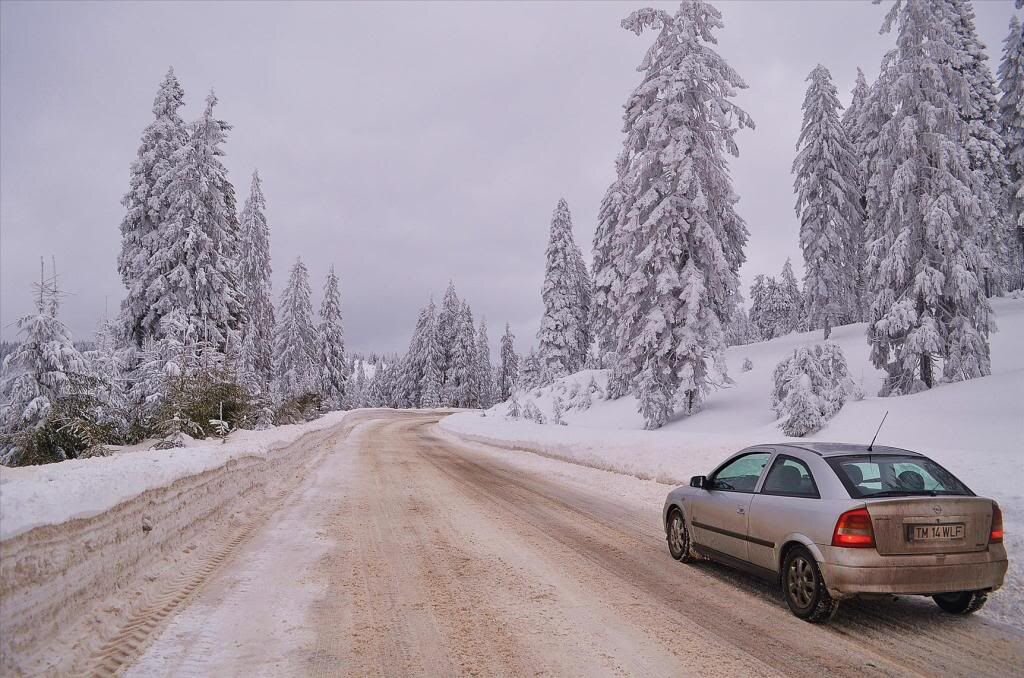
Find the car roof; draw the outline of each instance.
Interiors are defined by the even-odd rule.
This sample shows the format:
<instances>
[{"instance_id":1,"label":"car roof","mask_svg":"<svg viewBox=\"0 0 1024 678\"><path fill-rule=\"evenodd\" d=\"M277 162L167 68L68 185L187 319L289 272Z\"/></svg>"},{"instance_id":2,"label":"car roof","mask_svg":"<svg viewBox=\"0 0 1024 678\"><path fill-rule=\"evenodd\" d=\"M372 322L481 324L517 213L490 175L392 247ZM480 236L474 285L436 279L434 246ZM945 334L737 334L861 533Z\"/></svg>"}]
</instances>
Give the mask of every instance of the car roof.
<instances>
[{"instance_id":1,"label":"car roof","mask_svg":"<svg viewBox=\"0 0 1024 678\"><path fill-rule=\"evenodd\" d=\"M874 445L870 451L867 444L863 444L808 441L798 443L790 442L774 444L770 447L796 449L808 451L823 457L874 454L878 455L889 454L894 454L918 456L924 456L919 453L899 448L879 445Z\"/></svg>"}]
</instances>

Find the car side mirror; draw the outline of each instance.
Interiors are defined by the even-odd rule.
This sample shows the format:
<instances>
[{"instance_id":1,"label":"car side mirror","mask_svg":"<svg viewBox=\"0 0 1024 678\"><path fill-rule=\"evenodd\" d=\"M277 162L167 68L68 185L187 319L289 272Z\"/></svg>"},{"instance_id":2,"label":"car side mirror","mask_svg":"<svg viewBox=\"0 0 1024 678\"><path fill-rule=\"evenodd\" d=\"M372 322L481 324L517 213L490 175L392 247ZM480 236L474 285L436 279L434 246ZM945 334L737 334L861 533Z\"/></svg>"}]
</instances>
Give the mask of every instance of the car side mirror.
<instances>
[{"instance_id":1,"label":"car side mirror","mask_svg":"<svg viewBox=\"0 0 1024 678\"><path fill-rule=\"evenodd\" d=\"M706 489L708 485L707 476L699 475L691 477L690 486L695 488Z\"/></svg>"}]
</instances>

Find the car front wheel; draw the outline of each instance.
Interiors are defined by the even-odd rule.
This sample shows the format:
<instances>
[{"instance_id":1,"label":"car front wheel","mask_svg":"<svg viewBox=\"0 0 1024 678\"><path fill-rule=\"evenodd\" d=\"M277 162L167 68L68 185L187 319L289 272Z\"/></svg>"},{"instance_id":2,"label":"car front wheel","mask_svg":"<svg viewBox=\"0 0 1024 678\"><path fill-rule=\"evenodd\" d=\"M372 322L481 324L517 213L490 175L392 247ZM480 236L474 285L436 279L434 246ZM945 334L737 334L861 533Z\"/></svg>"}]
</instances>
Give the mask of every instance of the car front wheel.
<instances>
[{"instance_id":1,"label":"car front wheel","mask_svg":"<svg viewBox=\"0 0 1024 678\"><path fill-rule=\"evenodd\" d=\"M683 514L679 509L673 508L669 515L667 523L667 539L670 552L673 558L681 562L689 562L693 560L690 538Z\"/></svg>"},{"instance_id":2,"label":"car front wheel","mask_svg":"<svg viewBox=\"0 0 1024 678\"><path fill-rule=\"evenodd\" d=\"M942 594L938 594L932 597L937 605L943 610L948 613L962 615L966 615L971 614L982 608L987 600L987 592L981 591L965 591Z\"/></svg>"},{"instance_id":3,"label":"car front wheel","mask_svg":"<svg viewBox=\"0 0 1024 678\"><path fill-rule=\"evenodd\" d=\"M799 618L814 623L828 622L835 614L839 603L832 598L828 592L815 559L807 549L801 546L792 548L787 554L783 564L781 579L784 596L792 613Z\"/></svg>"}]
</instances>

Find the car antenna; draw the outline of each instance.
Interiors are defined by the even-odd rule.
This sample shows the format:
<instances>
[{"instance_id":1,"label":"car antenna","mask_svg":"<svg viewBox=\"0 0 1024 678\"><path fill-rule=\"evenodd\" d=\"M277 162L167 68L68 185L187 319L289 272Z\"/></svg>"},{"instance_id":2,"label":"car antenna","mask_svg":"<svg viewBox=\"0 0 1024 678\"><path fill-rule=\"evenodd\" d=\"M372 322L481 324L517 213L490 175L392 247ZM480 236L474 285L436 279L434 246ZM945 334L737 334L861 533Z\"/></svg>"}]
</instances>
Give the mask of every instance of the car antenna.
<instances>
[{"instance_id":1,"label":"car antenna","mask_svg":"<svg viewBox=\"0 0 1024 678\"><path fill-rule=\"evenodd\" d=\"M873 450L873 446L882 427L883 426L888 414L888 411L886 411L873 438L872 438L871 442L867 448L867 451L870 452Z\"/></svg>"}]
</instances>

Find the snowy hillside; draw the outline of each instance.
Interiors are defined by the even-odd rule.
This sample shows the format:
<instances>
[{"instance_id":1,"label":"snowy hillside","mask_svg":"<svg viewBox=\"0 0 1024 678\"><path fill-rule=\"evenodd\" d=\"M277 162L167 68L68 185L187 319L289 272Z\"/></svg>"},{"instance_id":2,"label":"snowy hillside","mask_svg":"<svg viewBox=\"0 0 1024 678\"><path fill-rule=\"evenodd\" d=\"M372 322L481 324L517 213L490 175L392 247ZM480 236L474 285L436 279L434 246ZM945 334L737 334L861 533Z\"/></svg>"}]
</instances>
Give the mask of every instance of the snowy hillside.
<instances>
[{"instance_id":1,"label":"snowy hillside","mask_svg":"<svg viewBox=\"0 0 1024 678\"><path fill-rule=\"evenodd\" d=\"M887 445L902 446L929 454L956 473L977 493L998 499L1005 513L1012 570L1004 592L994 597L986 613L1008 620L1024 610L1024 573L1019 563L1024 556L1024 493L1017 481L1024 467L1024 326L1024 299L997 299L992 302L999 331L991 337L992 376L941 386L922 393L896 398L875 398L883 376L870 365L864 323L835 328L832 338L845 351L851 375L867 395L862 401L851 401L811 439L851 442L869 441L885 411L890 413L878 441ZM442 427L463 437L524 449L581 464L668 483L684 483L692 475L706 473L726 455L750 444L784 440L769 402L774 366L799 346L821 342L821 331L790 335L765 342L729 348L727 355L730 375L736 384L710 394L703 411L691 417L676 418L658 431L645 431L633 397L608 402L595 395L589 410L567 409L563 416L566 427L505 418L508 404L500 404L485 413L463 413L444 420ZM532 401L550 422L555 394L568 406L573 388L582 389L593 380L603 391L607 374L603 371L585 371L565 378L548 387L518 394L521 407ZM753 362L753 369L742 373L741 366L746 357Z\"/></svg>"}]
</instances>

